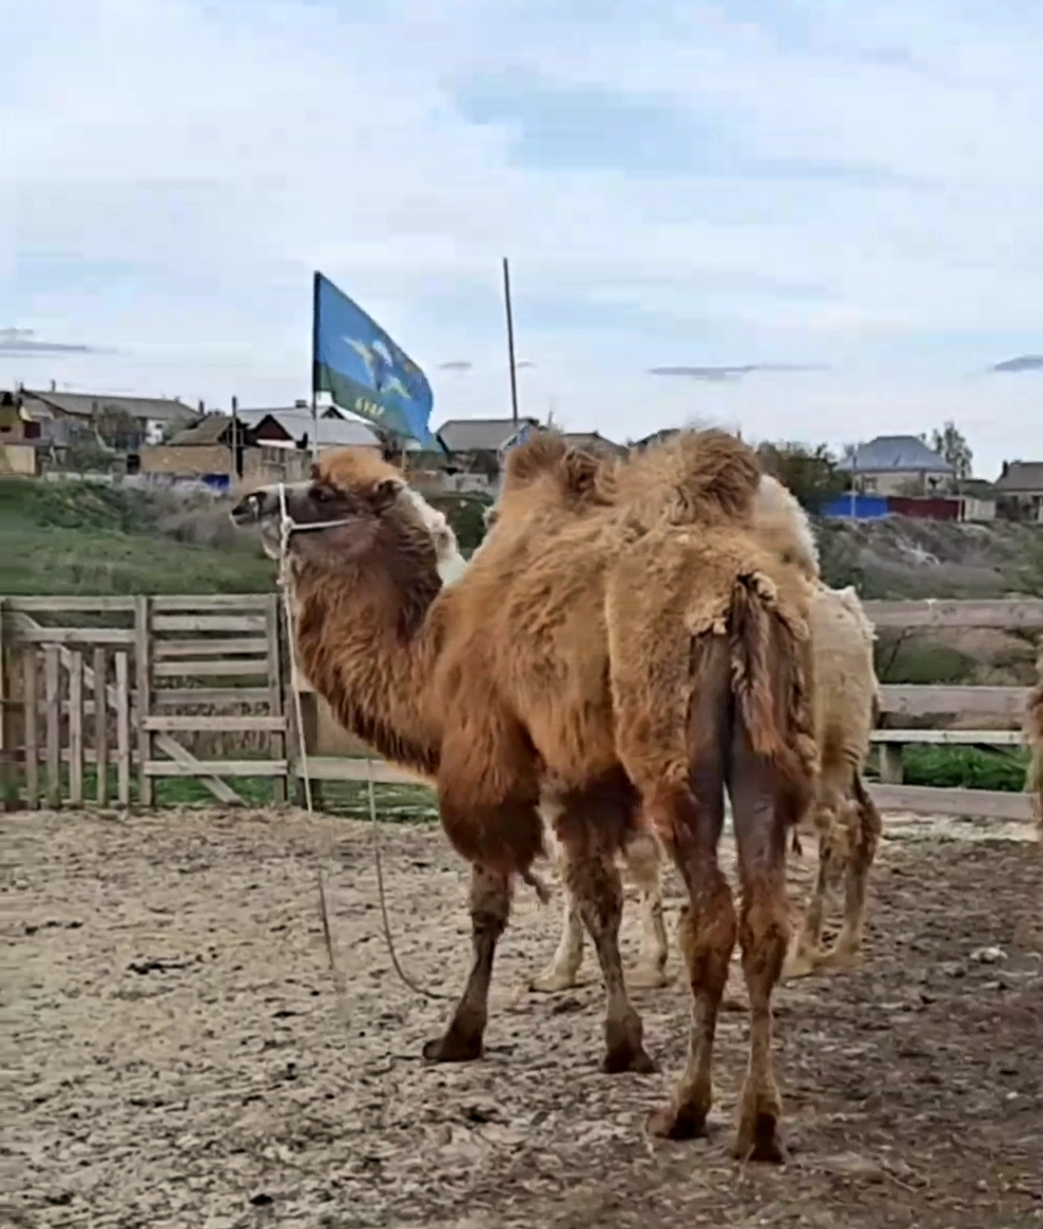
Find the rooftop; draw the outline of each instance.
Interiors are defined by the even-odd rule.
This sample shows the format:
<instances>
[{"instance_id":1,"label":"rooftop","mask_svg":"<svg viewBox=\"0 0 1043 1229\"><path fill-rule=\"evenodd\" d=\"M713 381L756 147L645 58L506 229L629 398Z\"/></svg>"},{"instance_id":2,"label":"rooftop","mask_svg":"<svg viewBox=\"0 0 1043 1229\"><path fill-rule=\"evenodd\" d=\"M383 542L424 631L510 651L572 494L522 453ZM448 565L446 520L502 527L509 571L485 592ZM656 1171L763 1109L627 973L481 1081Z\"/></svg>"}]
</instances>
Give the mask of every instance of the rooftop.
<instances>
[{"instance_id":1,"label":"rooftop","mask_svg":"<svg viewBox=\"0 0 1043 1229\"><path fill-rule=\"evenodd\" d=\"M334 416L320 416L317 424L313 421L310 409L293 407L285 409L272 409L252 411L239 411L237 416L255 430L259 429L268 418L274 421L289 438L299 444L306 435L310 442L317 437L318 447L380 447L380 440L375 431L361 421Z\"/></svg>"},{"instance_id":2,"label":"rooftop","mask_svg":"<svg viewBox=\"0 0 1043 1229\"><path fill-rule=\"evenodd\" d=\"M1023 493L1036 494L1043 493L1043 461L1016 461L1004 462L1002 472L995 484L996 493L1011 494Z\"/></svg>"},{"instance_id":3,"label":"rooftop","mask_svg":"<svg viewBox=\"0 0 1043 1229\"><path fill-rule=\"evenodd\" d=\"M838 463L837 469L843 471L909 473L931 473L951 475L955 472L953 466L916 436L899 435L895 436L881 436L859 446L852 458L845 458Z\"/></svg>"},{"instance_id":4,"label":"rooftop","mask_svg":"<svg viewBox=\"0 0 1043 1229\"><path fill-rule=\"evenodd\" d=\"M451 452L496 452L524 425L535 427L541 426L536 418L519 417L517 428L511 418L483 419L466 419L448 420L439 428L437 433Z\"/></svg>"},{"instance_id":5,"label":"rooftop","mask_svg":"<svg viewBox=\"0 0 1043 1229\"><path fill-rule=\"evenodd\" d=\"M161 422L171 422L191 420L201 417L199 410L176 399L129 396L100 393L74 393L54 391L41 391L24 388L20 394L26 402L36 401L67 415L86 418L107 411L115 411L127 414L137 419Z\"/></svg>"}]
</instances>

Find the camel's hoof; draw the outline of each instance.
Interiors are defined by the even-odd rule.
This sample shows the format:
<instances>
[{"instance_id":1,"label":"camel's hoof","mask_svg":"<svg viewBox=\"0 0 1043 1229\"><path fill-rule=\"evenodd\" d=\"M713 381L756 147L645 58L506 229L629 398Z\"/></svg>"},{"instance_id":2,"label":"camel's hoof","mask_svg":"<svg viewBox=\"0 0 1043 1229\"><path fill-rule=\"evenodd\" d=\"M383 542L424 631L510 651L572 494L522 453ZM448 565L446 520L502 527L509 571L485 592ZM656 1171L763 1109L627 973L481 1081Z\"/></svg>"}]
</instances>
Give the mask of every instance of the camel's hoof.
<instances>
[{"instance_id":1,"label":"camel's hoof","mask_svg":"<svg viewBox=\"0 0 1043 1229\"><path fill-rule=\"evenodd\" d=\"M782 979L787 980L805 977L813 974L819 962L818 954L802 949L787 956L783 966Z\"/></svg>"},{"instance_id":2,"label":"camel's hoof","mask_svg":"<svg viewBox=\"0 0 1043 1229\"><path fill-rule=\"evenodd\" d=\"M450 1031L444 1036L427 1042L423 1047L422 1054L425 1061L432 1063L461 1062L473 1061L481 1058L483 1053L483 1044L480 1036L464 1036Z\"/></svg>"},{"instance_id":3,"label":"camel's hoof","mask_svg":"<svg viewBox=\"0 0 1043 1229\"><path fill-rule=\"evenodd\" d=\"M606 1074L618 1074L629 1072L640 1074L656 1074L661 1069L640 1045L635 1048L630 1046L620 1047L607 1051L601 1063L601 1070Z\"/></svg>"},{"instance_id":4,"label":"camel's hoof","mask_svg":"<svg viewBox=\"0 0 1043 1229\"><path fill-rule=\"evenodd\" d=\"M835 971L850 970L860 967L863 962L861 950L848 948L835 947L815 958L815 967Z\"/></svg>"},{"instance_id":5,"label":"camel's hoof","mask_svg":"<svg viewBox=\"0 0 1043 1229\"><path fill-rule=\"evenodd\" d=\"M529 984L529 989L534 992L543 993L558 993L575 988L578 983L578 974L551 965L533 978Z\"/></svg>"},{"instance_id":6,"label":"camel's hoof","mask_svg":"<svg viewBox=\"0 0 1043 1229\"><path fill-rule=\"evenodd\" d=\"M654 1111L650 1115L647 1121L647 1128L650 1134L660 1138L678 1141L704 1138L707 1134L707 1111L694 1106L676 1106L672 1104L666 1108Z\"/></svg>"},{"instance_id":7,"label":"camel's hoof","mask_svg":"<svg viewBox=\"0 0 1043 1229\"><path fill-rule=\"evenodd\" d=\"M750 1120L740 1123L733 1149L734 1156L741 1161L753 1161L778 1164L784 1164L788 1158L787 1151L780 1135L777 1116L773 1113L763 1111L754 1115Z\"/></svg>"},{"instance_id":8,"label":"camel's hoof","mask_svg":"<svg viewBox=\"0 0 1043 1229\"><path fill-rule=\"evenodd\" d=\"M676 975L656 966L638 965L625 978L628 989L655 989L664 988L670 985L675 981Z\"/></svg>"}]
</instances>

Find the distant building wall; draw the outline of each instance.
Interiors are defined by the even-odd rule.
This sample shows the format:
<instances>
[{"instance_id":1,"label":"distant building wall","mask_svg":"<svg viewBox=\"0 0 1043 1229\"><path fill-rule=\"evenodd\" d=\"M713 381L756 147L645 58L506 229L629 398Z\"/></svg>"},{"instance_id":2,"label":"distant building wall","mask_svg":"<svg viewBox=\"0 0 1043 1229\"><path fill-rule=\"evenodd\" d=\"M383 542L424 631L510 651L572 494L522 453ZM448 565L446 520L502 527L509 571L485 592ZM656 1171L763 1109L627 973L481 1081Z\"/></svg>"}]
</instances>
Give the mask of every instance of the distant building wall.
<instances>
[{"instance_id":1,"label":"distant building wall","mask_svg":"<svg viewBox=\"0 0 1043 1229\"><path fill-rule=\"evenodd\" d=\"M925 471L887 471L857 470L854 475L855 485L862 492L870 495L893 496L908 496L912 494L929 494L936 490L940 491L948 488L948 481L945 475L935 474L928 475Z\"/></svg>"},{"instance_id":2,"label":"distant building wall","mask_svg":"<svg viewBox=\"0 0 1043 1229\"><path fill-rule=\"evenodd\" d=\"M140 473L187 477L200 477L211 474L230 474L233 468L231 450L222 444L206 445L144 445L140 451Z\"/></svg>"},{"instance_id":3,"label":"distant building wall","mask_svg":"<svg viewBox=\"0 0 1043 1229\"><path fill-rule=\"evenodd\" d=\"M932 497L916 498L897 496L888 497L889 510L893 513L906 516L939 520L960 520L960 500L953 498Z\"/></svg>"},{"instance_id":4,"label":"distant building wall","mask_svg":"<svg viewBox=\"0 0 1043 1229\"><path fill-rule=\"evenodd\" d=\"M37 449L31 444L21 443L0 444L0 473L30 477L36 476L38 472L37 459Z\"/></svg>"},{"instance_id":5,"label":"distant building wall","mask_svg":"<svg viewBox=\"0 0 1043 1229\"><path fill-rule=\"evenodd\" d=\"M967 496L963 498L963 520L979 522L995 520L997 515L997 504L995 499L983 499Z\"/></svg>"}]
</instances>

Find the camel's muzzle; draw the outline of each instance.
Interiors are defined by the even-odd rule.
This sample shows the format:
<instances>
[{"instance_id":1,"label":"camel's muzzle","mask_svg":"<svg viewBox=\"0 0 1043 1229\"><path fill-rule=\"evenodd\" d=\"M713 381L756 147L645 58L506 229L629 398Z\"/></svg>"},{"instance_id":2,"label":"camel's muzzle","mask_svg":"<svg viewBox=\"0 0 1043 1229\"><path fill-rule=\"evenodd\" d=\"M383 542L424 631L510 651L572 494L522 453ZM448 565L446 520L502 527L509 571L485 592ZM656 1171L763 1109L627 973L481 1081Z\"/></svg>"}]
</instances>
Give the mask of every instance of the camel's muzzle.
<instances>
[{"instance_id":1,"label":"camel's muzzle","mask_svg":"<svg viewBox=\"0 0 1043 1229\"><path fill-rule=\"evenodd\" d=\"M271 510L267 507L270 497L266 491L260 490L244 496L233 508L230 513L231 518L234 524L239 527L247 527L257 525Z\"/></svg>"}]
</instances>

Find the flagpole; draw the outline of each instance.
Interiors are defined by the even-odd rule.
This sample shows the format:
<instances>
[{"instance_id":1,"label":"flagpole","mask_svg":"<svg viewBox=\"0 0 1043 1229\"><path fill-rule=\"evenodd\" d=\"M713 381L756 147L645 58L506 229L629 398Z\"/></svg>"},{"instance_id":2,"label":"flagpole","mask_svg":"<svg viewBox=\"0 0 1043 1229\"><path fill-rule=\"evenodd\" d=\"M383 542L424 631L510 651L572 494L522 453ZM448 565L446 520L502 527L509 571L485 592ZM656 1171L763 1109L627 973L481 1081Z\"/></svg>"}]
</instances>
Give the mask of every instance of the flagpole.
<instances>
[{"instance_id":1,"label":"flagpole","mask_svg":"<svg viewBox=\"0 0 1043 1229\"><path fill-rule=\"evenodd\" d=\"M512 424L515 430L518 428L518 403L516 369L513 324L508 259L503 256L503 274L506 314L510 377L512 409Z\"/></svg>"},{"instance_id":2,"label":"flagpole","mask_svg":"<svg viewBox=\"0 0 1043 1229\"><path fill-rule=\"evenodd\" d=\"M233 472L238 479L242 479L242 468L240 464L239 441L238 398L234 394L231 399L231 420L232 462Z\"/></svg>"},{"instance_id":3,"label":"flagpole","mask_svg":"<svg viewBox=\"0 0 1043 1229\"><path fill-rule=\"evenodd\" d=\"M313 311L312 334L312 361L311 398L312 431L311 451L313 460L318 458L318 423L317 396L319 380L319 310L321 273L316 270L313 275L313 286L312 307Z\"/></svg>"}]
</instances>

